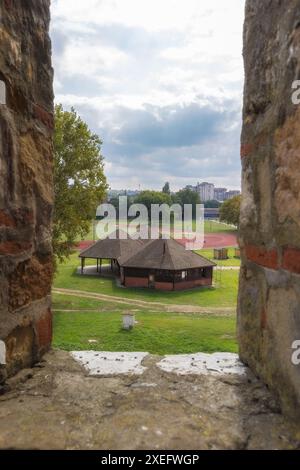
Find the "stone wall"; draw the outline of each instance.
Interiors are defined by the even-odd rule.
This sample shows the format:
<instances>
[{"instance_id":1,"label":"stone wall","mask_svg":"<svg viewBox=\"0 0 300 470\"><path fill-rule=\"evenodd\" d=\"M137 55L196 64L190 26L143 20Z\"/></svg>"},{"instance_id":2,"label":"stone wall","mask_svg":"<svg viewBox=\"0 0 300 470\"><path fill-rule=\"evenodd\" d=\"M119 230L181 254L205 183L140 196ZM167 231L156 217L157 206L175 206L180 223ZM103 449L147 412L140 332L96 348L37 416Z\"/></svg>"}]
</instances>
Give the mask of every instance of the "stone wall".
<instances>
[{"instance_id":1,"label":"stone wall","mask_svg":"<svg viewBox=\"0 0 300 470\"><path fill-rule=\"evenodd\" d=\"M6 367L0 366L0 382L7 374L12 374L21 367L29 365L38 360L43 352L50 347L52 330L51 325L50 292L52 275L51 220L53 203L52 184L52 157L53 101L51 57L51 46L48 34L49 20L49 0L0 0L0 81L6 85L6 105L0 103L0 333L1 347L6 346Z\"/></svg>"},{"instance_id":2,"label":"stone wall","mask_svg":"<svg viewBox=\"0 0 300 470\"><path fill-rule=\"evenodd\" d=\"M292 103L292 82L300 77L300 0L247 0L244 32L245 86L241 153L243 172L243 198L240 223L240 242L242 250L242 264L238 308L238 331L241 357L280 397L284 411L294 416L300 416L300 367L292 364L292 345L295 340L300 340L300 107Z\"/></svg>"}]
</instances>

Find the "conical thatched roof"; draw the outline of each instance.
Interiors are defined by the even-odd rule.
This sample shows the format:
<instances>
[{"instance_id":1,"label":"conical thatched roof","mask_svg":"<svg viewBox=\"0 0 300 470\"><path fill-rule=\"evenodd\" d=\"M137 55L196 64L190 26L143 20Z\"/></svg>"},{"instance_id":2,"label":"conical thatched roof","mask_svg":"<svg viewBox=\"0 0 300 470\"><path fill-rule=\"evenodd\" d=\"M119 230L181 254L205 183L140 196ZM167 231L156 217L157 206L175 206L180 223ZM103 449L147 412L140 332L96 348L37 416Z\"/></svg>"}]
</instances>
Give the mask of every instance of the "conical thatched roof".
<instances>
[{"instance_id":1,"label":"conical thatched roof","mask_svg":"<svg viewBox=\"0 0 300 470\"><path fill-rule=\"evenodd\" d=\"M121 231L117 230L111 238L107 238L99 240L90 247L86 249L80 253L79 257L83 258L104 259L116 259L120 263L121 259L123 261L135 254L145 244L140 240L133 240L130 238L126 239L120 238Z\"/></svg>"},{"instance_id":2,"label":"conical thatched roof","mask_svg":"<svg viewBox=\"0 0 300 470\"><path fill-rule=\"evenodd\" d=\"M185 270L189 269L211 267L215 266L215 263L187 249L173 238L168 240L160 239L156 240L150 241L139 249L137 253L123 261L122 266L125 267L140 268L164 270Z\"/></svg>"}]
</instances>

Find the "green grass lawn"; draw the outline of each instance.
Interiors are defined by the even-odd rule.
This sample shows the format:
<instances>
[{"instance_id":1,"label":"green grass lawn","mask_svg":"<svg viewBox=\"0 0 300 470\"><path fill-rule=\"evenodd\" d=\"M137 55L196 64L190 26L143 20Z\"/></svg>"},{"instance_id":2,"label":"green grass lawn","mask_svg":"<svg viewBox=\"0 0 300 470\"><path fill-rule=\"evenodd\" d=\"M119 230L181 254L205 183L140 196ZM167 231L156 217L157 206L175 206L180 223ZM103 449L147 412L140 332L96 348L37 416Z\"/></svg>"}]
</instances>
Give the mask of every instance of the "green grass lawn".
<instances>
[{"instance_id":1,"label":"green grass lawn","mask_svg":"<svg viewBox=\"0 0 300 470\"><path fill-rule=\"evenodd\" d=\"M105 301L82 297L59 294L54 293L52 296L52 305L53 309L57 311L64 310L88 310L109 311L124 310L128 310L128 306L131 305L129 299L128 304L118 304L112 300L113 301Z\"/></svg>"},{"instance_id":2,"label":"green grass lawn","mask_svg":"<svg viewBox=\"0 0 300 470\"><path fill-rule=\"evenodd\" d=\"M125 331L121 329L122 322L121 313L116 311L88 312L74 312L70 313L55 311L54 316L54 334L53 347L70 351L75 350L130 351L146 351L150 353L159 355L204 352L212 353L217 351L228 352L237 352L237 345L235 337L235 319L231 317L225 317L169 314L144 311L136 313L136 319L137 323L132 331ZM96 340L98 343L90 343L89 340Z\"/></svg>"},{"instance_id":3,"label":"green grass lawn","mask_svg":"<svg viewBox=\"0 0 300 470\"><path fill-rule=\"evenodd\" d=\"M214 221L210 221L206 220L204 224L204 227L205 233L217 233L228 232L237 233L237 229L230 225L227 225L227 224Z\"/></svg>"},{"instance_id":4,"label":"green grass lawn","mask_svg":"<svg viewBox=\"0 0 300 470\"><path fill-rule=\"evenodd\" d=\"M159 307L148 306L144 308L130 304L131 299L135 299L166 304L184 304L204 307L230 307L234 310L237 300L239 271L233 270L215 271L214 288L202 288L181 292L163 292L145 289L127 289L117 286L115 280L98 276L82 276L75 272L80 264L78 252L74 252L68 261L59 265L54 281L54 287L79 290L121 297L128 300L128 304L117 304L113 298L109 302L57 294L53 294L54 326L54 347L69 350L86 350L90 349L112 351L146 351L153 354L171 354L205 352L237 352L237 344L235 335L236 323L235 315L180 314L162 312ZM137 323L133 330L128 332L121 329L121 313L129 309L136 314ZM234 228L213 222L205 222L206 233L234 232ZM229 251L229 260L217 263L225 266L239 266L241 261L234 258L234 251L232 247ZM205 249L198 252L208 258L213 260L213 250ZM93 240L92 228L85 239ZM86 265L95 265L95 260L86 260ZM90 343L89 340L96 340L98 343ZM63 312L63 310L74 310L74 312Z\"/></svg>"},{"instance_id":5,"label":"green grass lawn","mask_svg":"<svg viewBox=\"0 0 300 470\"><path fill-rule=\"evenodd\" d=\"M228 248L228 259L226 260L215 260L214 257L213 249L204 249L196 251L196 253L198 253L203 256L211 260L217 264L219 266L232 266L236 267L241 265L241 260L237 258L235 258L235 249L235 247Z\"/></svg>"},{"instance_id":6,"label":"green grass lawn","mask_svg":"<svg viewBox=\"0 0 300 470\"><path fill-rule=\"evenodd\" d=\"M149 301L161 302L171 304L188 304L197 305L205 307L235 307L237 298L238 281L239 273L237 270L224 271L220 273L215 272L215 286L211 288L201 288L180 292L164 292L146 289L129 288L125 288L117 286L115 280L98 276L83 276L75 272L79 264L78 253L74 253L67 262L59 265L54 281L54 287L70 289L75 289L89 292L102 293L108 295L120 296L128 299L132 298Z\"/></svg>"}]
</instances>

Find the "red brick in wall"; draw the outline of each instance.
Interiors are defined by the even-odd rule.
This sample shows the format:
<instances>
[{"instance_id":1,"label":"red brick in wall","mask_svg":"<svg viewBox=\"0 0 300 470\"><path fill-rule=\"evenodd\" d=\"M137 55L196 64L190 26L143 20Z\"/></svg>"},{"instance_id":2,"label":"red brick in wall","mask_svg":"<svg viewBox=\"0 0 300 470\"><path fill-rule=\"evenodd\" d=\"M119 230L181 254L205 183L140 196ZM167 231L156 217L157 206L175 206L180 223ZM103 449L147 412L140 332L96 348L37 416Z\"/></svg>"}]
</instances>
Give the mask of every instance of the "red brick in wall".
<instances>
[{"instance_id":1,"label":"red brick in wall","mask_svg":"<svg viewBox=\"0 0 300 470\"><path fill-rule=\"evenodd\" d=\"M199 279L190 281L186 281L175 284L175 290L180 290L191 289L196 287L207 286L211 286L212 284L212 280L208 278L202 278L204 279Z\"/></svg>"},{"instance_id":2,"label":"red brick in wall","mask_svg":"<svg viewBox=\"0 0 300 470\"><path fill-rule=\"evenodd\" d=\"M0 226L10 227L15 228L16 225L14 220L6 211L2 210L0 210Z\"/></svg>"},{"instance_id":3,"label":"red brick in wall","mask_svg":"<svg viewBox=\"0 0 300 470\"><path fill-rule=\"evenodd\" d=\"M283 269L284 269L297 274L300 274L300 249L295 248L291 247L284 248L282 265Z\"/></svg>"},{"instance_id":4,"label":"red brick in wall","mask_svg":"<svg viewBox=\"0 0 300 470\"><path fill-rule=\"evenodd\" d=\"M31 249L32 245L31 243L27 242L10 241L7 241L0 243L0 255L8 255L6 256L15 255L19 255Z\"/></svg>"},{"instance_id":5,"label":"red brick in wall","mask_svg":"<svg viewBox=\"0 0 300 470\"><path fill-rule=\"evenodd\" d=\"M34 116L39 120L47 127L50 129L53 129L54 127L54 119L53 114L46 111L42 106L35 104L34 107Z\"/></svg>"},{"instance_id":6,"label":"red brick in wall","mask_svg":"<svg viewBox=\"0 0 300 470\"><path fill-rule=\"evenodd\" d=\"M52 314L50 309L36 322L35 326L37 345L39 353L42 353L48 350L51 344L52 338Z\"/></svg>"},{"instance_id":7,"label":"red brick in wall","mask_svg":"<svg viewBox=\"0 0 300 470\"><path fill-rule=\"evenodd\" d=\"M278 270L279 266L278 253L276 249L268 250L264 247L260 247L252 245L246 245L245 250L246 258L250 261L267 268Z\"/></svg>"},{"instance_id":8,"label":"red brick in wall","mask_svg":"<svg viewBox=\"0 0 300 470\"><path fill-rule=\"evenodd\" d=\"M147 278L129 277L125 277L125 286L128 287L148 287L149 282Z\"/></svg>"},{"instance_id":9,"label":"red brick in wall","mask_svg":"<svg viewBox=\"0 0 300 470\"><path fill-rule=\"evenodd\" d=\"M173 283L167 282L155 282L155 289L160 290L168 291L172 291L174 288Z\"/></svg>"},{"instance_id":10,"label":"red brick in wall","mask_svg":"<svg viewBox=\"0 0 300 470\"><path fill-rule=\"evenodd\" d=\"M241 145L241 151L240 149L241 158L247 157L248 156L253 152L254 148L253 144L245 143Z\"/></svg>"}]
</instances>

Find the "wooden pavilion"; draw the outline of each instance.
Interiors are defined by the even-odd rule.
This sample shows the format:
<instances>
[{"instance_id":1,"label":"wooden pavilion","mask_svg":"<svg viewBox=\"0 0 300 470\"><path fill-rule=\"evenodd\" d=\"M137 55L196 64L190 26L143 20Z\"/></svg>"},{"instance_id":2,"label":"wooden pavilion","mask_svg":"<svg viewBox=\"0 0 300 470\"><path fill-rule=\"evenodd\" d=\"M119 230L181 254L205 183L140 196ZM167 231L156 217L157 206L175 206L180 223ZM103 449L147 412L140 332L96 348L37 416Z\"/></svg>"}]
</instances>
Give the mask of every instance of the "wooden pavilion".
<instances>
[{"instance_id":1,"label":"wooden pavilion","mask_svg":"<svg viewBox=\"0 0 300 470\"><path fill-rule=\"evenodd\" d=\"M162 290L178 290L189 289L195 287L212 285L214 263L207 259L191 251L184 249L186 248L174 239L165 240L163 239L156 239L149 242L145 245L134 255L123 262L120 271L122 284L127 287L147 287Z\"/></svg>"},{"instance_id":2,"label":"wooden pavilion","mask_svg":"<svg viewBox=\"0 0 300 470\"><path fill-rule=\"evenodd\" d=\"M101 274L103 260L109 260L110 262L111 271L119 275L120 269L121 261L126 259L135 254L145 243L141 240L134 240L130 238L126 239L120 238L121 231L117 230L112 236L99 240L91 246L80 253L79 257L81 258L81 273L84 274L85 260L88 259L94 259L96 262L96 272Z\"/></svg>"},{"instance_id":3,"label":"wooden pavilion","mask_svg":"<svg viewBox=\"0 0 300 470\"><path fill-rule=\"evenodd\" d=\"M106 238L98 241L79 255L81 259L81 273L84 274L85 261L87 258L96 260L97 264L96 269L96 273L101 273L103 259L109 259L111 264L111 271L120 277L121 283L126 287L143 287L169 291L174 290L182 290L202 286L211 286L213 278L213 269L216 264L192 251L186 250L185 247L174 239L157 239L148 241L143 240L123 239L119 237L119 232L112 238Z\"/></svg>"}]
</instances>

